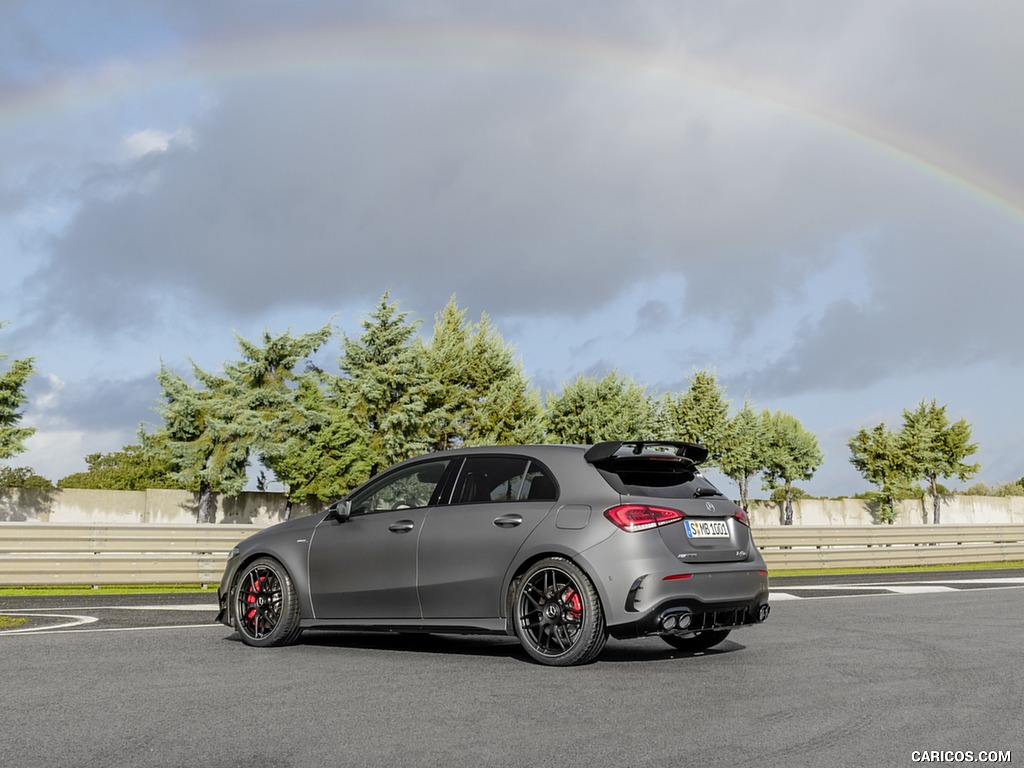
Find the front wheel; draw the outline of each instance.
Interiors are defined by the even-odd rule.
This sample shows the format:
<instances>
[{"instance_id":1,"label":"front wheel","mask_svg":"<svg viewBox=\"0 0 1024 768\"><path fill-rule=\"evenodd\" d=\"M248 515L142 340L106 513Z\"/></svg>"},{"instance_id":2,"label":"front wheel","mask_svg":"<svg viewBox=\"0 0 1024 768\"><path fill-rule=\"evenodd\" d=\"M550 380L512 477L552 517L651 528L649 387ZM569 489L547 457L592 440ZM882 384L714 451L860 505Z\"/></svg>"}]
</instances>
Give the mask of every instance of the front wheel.
<instances>
[{"instance_id":1,"label":"front wheel","mask_svg":"<svg viewBox=\"0 0 1024 768\"><path fill-rule=\"evenodd\" d=\"M707 630L686 636L668 634L660 636L666 643L678 649L689 652L698 652L706 650L724 641L731 631L727 630Z\"/></svg>"},{"instance_id":2,"label":"front wheel","mask_svg":"<svg viewBox=\"0 0 1024 768\"><path fill-rule=\"evenodd\" d=\"M513 622L516 635L526 651L533 659L545 665L566 666L590 663L599 655L607 640L607 631L599 597L591 581L581 569L570 561L559 557L551 557L535 563L513 585Z\"/></svg>"},{"instance_id":3,"label":"front wheel","mask_svg":"<svg viewBox=\"0 0 1024 768\"><path fill-rule=\"evenodd\" d=\"M281 646L292 643L300 633L298 600L290 577L282 565L272 558L264 557L252 562L241 571L235 582L234 614L235 624L243 642L250 646L261 647Z\"/></svg>"}]
</instances>

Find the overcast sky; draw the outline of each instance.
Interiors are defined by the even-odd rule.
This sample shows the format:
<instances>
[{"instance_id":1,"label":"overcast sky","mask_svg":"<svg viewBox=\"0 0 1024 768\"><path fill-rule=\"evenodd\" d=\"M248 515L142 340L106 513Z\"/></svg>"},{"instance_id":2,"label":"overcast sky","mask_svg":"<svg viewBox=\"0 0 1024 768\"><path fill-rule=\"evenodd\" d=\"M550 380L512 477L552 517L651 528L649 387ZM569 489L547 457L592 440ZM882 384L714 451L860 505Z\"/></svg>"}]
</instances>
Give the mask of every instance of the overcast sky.
<instances>
[{"instance_id":1,"label":"overcast sky","mask_svg":"<svg viewBox=\"0 0 1024 768\"><path fill-rule=\"evenodd\" d=\"M846 440L861 426L899 425L903 409L933 398L973 424L983 482L998 484L1024 476L1024 343L1024 143L1023 3L1000 1L892 0L461 2L451 0L250 2L0 0L0 322L0 354L37 358L24 425L38 428L27 452L7 462L55 479L85 468L83 456L132 443L139 423L156 424L159 365L217 367L235 354L234 334L314 330L330 320L352 336L385 290L429 329L451 294L475 318L487 311L542 392L554 392L578 374L617 370L658 392L683 390L696 369L713 368L732 402L794 413L819 439L827 460L806 489L820 495L851 494L871 487L850 466Z\"/></svg>"}]
</instances>

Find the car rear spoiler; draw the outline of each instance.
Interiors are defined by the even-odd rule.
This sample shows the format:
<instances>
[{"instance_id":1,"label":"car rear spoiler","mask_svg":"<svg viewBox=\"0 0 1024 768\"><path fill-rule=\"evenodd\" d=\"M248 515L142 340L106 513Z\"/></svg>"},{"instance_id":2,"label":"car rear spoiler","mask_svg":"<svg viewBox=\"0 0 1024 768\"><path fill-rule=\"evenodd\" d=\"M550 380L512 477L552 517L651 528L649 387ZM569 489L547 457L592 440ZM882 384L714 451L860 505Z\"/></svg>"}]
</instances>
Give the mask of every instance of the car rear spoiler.
<instances>
[{"instance_id":1,"label":"car rear spoiler","mask_svg":"<svg viewBox=\"0 0 1024 768\"><path fill-rule=\"evenodd\" d=\"M607 441L596 444L588 449L584 455L585 460L589 463L594 464L612 459L623 446L632 446L632 454L639 455L648 447L665 447L672 448L675 456L687 461L695 466L705 461L710 453L705 446L693 443L676 441Z\"/></svg>"}]
</instances>

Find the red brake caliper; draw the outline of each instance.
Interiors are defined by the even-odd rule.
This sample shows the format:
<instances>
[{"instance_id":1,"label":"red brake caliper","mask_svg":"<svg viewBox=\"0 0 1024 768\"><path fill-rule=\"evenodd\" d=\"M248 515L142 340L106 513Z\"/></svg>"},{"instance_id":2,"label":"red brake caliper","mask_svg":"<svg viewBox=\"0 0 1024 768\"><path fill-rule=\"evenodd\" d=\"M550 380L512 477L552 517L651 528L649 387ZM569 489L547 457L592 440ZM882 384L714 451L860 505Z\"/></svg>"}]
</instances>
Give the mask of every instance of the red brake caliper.
<instances>
[{"instance_id":1,"label":"red brake caliper","mask_svg":"<svg viewBox=\"0 0 1024 768\"><path fill-rule=\"evenodd\" d=\"M563 597L564 603L568 606L573 620L580 620L583 608L581 599L579 594L576 590L570 589Z\"/></svg>"},{"instance_id":2,"label":"red brake caliper","mask_svg":"<svg viewBox=\"0 0 1024 768\"><path fill-rule=\"evenodd\" d=\"M262 582L267 578L263 575L253 582L247 595L246 600L250 607L246 614L247 619L251 620L255 618L256 612L255 604L257 600L256 592L260 591Z\"/></svg>"}]
</instances>

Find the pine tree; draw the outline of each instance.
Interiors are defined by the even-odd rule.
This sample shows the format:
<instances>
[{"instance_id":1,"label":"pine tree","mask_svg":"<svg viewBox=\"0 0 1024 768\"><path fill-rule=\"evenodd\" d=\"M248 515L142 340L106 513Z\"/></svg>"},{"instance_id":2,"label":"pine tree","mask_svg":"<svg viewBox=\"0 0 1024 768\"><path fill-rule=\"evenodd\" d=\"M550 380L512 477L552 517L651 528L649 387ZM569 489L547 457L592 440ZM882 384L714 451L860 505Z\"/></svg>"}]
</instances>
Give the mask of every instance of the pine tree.
<instances>
[{"instance_id":1,"label":"pine tree","mask_svg":"<svg viewBox=\"0 0 1024 768\"><path fill-rule=\"evenodd\" d=\"M433 449L438 451L458 447L465 443L468 430L466 423L471 408L472 392L475 383L470 375L470 330L466 318L466 310L458 308L454 296L436 317L431 339L426 348L426 371L434 386L429 390L428 417Z\"/></svg>"},{"instance_id":2,"label":"pine tree","mask_svg":"<svg viewBox=\"0 0 1024 768\"><path fill-rule=\"evenodd\" d=\"M721 462L725 450L729 425L729 402L725 399L724 392L717 382L715 374L707 369L695 373L690 379L690 387L679 397L667 396L663 401L664 421L673 439L700 444L709 450L708 466L716 466Z\"/></svg>"},{"instance_id":3,"label":"pine tree","mask_svg":"<svg viewBox=\"0 0 1024 768\"><path fill-rule=\"evenodd\" d=\"M279 479L286 479L290 502L314 498L324 501L338 498L346 494L370 475L370 466L364 436L343 402L333 394L328 377L317 371L308 371L299 377L295 398L296 405L302 412L316 416L308 421L308 431L293 433L281 447L280 456L274 460L273 469Z\"/></svg>"},{"instance_id":4,"label":"pine tree","mask_svg":"<svg viewBox=\"0 0 1024 768\"><path fill-rule=\"evenodd\" d=\"M512 347L505 342L486 314L475 324L470 324L453 297L436 318L432 338L427 347L427 373L432 385L428 415L434 448L438 450L469 445L530 443L539 441L542 436L541 404L539 394L531 388Z\"/></svg>"},{"instance_id":5,"label":"pine tree","mask_svg":"<svg viewBox=\"0 0 1024 768\"><path fill-rule=\"evenodd\" d=\"M24 441L34 434L35 428L18 426L23 416L20 409L26 401L25 384L34 372L34 359L30 358L14 359L9 368L0 374L0 459L7 459L25 451ZM0 364L8 357L0 354Z\"/></svg>"},{"instance_id":6,"label":"pine tree","mask_svg":"<svg viewBox=\"0 0 1024 768\"><path fill-rule=\"evenodd\" d=\"M247 481L246 471L249 457L249 443L246 438L245 411L242 399L244 393L228 379L208 374L193 363L193 372L201 387L192 387L179 375L162 365L157 378L163 389L164 402L160 410L165 426L156 438L166 451L173 469L172 477L186 489L198 492L197 522L204 523L214 522L212 493L218 492L234 495L242 491Z\"/></svg>"},{"instance_id":7,"label":"pine tree","mask_svg":"<svg viewBox=\"0 0 1024 768\"><path fill-rule=\"evenodd\" d=\"M297 368L333 336L333 328L328 324L316 331L293 337L290 332L273 335L265 330L260 345L236 336L242 360L225 364L224 371L232 389L239 393L238 423L249 448L288 490L286 517L290 516L294 485L303 483L302 476L291 476L295 465L292 457L303 453L314 432L326 423L327 417L324 413L308 407L297 395L303 376L311 383L319 380L319 371L300 372Z\"/></svg>"},{"instance_id":8,"label":"pine tree","mask_svg":"<svg viewBox=\"0 0 1024 768\"><path fill-rule=\"evenodd\" d=\"M979 445L971 442L971 426L963 419L951 424L946 414L946 406L938 406L934 398L929 404L922 400L914 411L903 410L903 424L900 437L911 468L910 472L914 477L925 481L933 502L933 523L939 525L941 498L937 479L957 477L964 482L978 472L979 464L968 464L963 460L976 452Z\"/></svg>"},{"instance_id":9,"label":"pine tree","mask_svg":"<svg viewBox=\"0 0 1024 768\"><path fill-rule=\"evenodd\" d=\"M337 396L345 404L359 429L372 475L397 462L429 450L430 442L426 415L431 384L426 372L426 350L416 337L416 323L408 321L408 313L399 311L396 303L391 303L386 292L374 312L362 322L363 334L355 339L345 336L339 366L344 375L337 383Z\"/></svg>"},{"instance_id":10,"label":"pine tree","mask_svg":"<svg viewBox=\"0 0 1024 768\"><path fill-rule=\"evenodd\" d=\"M564 387L561 393L549 398L546 406L547 442L589 445L608 440L632 440L651 439L655 436L656 408L650 397L641 386L613 371L598 380L583 375Z\"/></svg>"}]
</instances>

